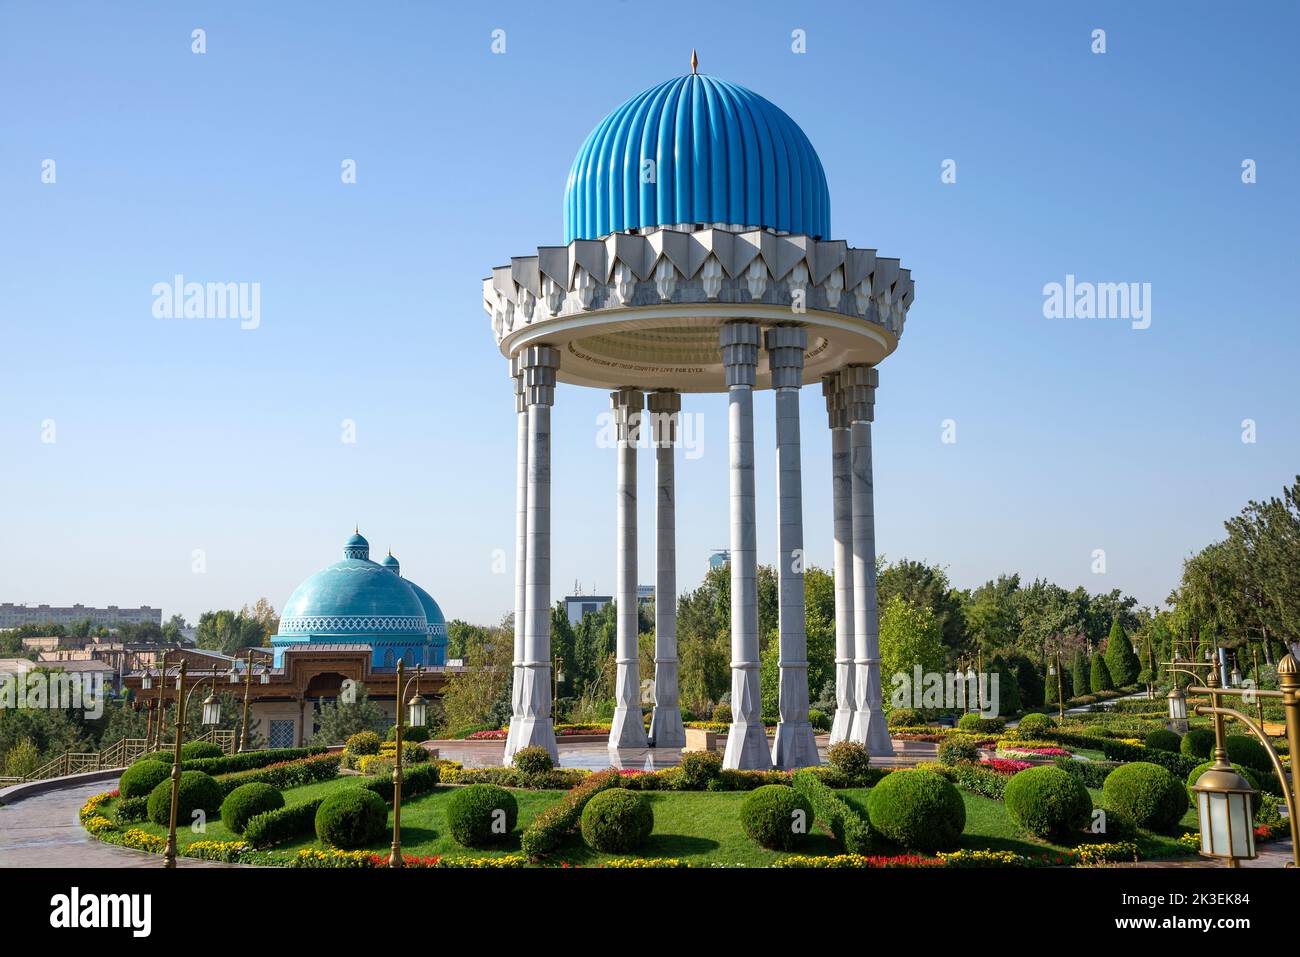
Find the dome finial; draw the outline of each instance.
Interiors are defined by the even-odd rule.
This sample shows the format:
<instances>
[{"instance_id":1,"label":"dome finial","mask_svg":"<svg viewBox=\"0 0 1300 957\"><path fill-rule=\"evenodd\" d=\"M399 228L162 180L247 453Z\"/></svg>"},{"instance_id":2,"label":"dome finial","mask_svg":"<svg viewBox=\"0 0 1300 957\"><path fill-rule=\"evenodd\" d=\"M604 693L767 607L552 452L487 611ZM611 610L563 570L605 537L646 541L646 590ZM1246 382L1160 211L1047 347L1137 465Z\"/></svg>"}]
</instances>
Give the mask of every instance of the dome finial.
<instances>
[{"instance_id":1,"label":"dome finial","mask_svg":"<svg viewBox=\"0 0 1300 957\"><path fill-rule=\"evenodd\" d=\"M693 47L691 58L691 67L693 75L697 74L698 64L698 59L696 49Z\"/></svg>"}]
</instances>

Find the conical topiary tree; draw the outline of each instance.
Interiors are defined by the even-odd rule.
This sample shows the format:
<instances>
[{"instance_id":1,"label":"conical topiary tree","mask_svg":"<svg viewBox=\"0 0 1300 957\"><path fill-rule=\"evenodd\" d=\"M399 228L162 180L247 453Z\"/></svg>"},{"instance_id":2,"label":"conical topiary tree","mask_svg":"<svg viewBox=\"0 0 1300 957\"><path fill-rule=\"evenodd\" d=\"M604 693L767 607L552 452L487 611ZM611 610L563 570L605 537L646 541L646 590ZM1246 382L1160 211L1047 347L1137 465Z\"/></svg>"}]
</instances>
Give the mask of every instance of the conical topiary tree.
<instances>
[{"instance_id":1,"label":"conical topiary tree","mask_svg":"<svg viewBox=\"0 0 1300 957\"><path fill-rule=\"evenodd\" d=\"M1090 668L1088 658L1084 648L1078 648L1075 653L1071 669L1072 696L1080 696L1089 692L1090 687Z\"/></svg>"},{"instance_id":2,"label":"conical topiary tree","mask_svg":"<svg viewBox=\"0 0 1300 957\"><path fill-rule=\"evenodd\" d=\"M1069 663L1063 659L1061 663L1061 669L1059 685L1064 701L1069 701L1073 694L1072 677ZM1049 705L1058 705L1058 679L1056 675L1047 674L1045 678L1044 695L1044 704Z\"/></svg>"},{"instance_id":3,"label":"conical topiary tree","mask_svg":"<svg viewBox=\"0 0 1300 957\"><path fill-rule=\"evenodd\" d=\"M1104 657L1101 653L1097 652L1092 657L1090 673L1090 682L1089 687L1093 694L1114 689L1114 684Z\"/></svg>"},{"instance_id":4,"label":"conical topiary tree","mask_svg":"<svg viewBox=\"0 0 1300 957\"><path fill-rule=\"evenodd\" d=\"M1105 655L1105 661L1113 683L1117 687L1125 687L1135 683L1141 670L1141 666L1130 642L1119 621L1114 619L1108 637Z\"/></svg>"}]
</instances>

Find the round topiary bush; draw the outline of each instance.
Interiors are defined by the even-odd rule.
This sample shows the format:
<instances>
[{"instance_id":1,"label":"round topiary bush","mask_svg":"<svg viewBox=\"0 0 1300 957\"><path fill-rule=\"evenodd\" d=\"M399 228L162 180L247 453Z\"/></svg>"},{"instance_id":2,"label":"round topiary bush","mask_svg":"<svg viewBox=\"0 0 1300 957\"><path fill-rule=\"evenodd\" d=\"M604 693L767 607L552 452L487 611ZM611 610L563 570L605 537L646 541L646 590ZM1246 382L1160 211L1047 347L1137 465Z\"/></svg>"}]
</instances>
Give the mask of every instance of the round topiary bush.
<instances>
[{"instance_id":1,"label":"round topiary bush","mask_svg":"<svg viewBox=\"0 0 1300 957\"><path fill-rule=\"evenodd\" d=\"M187 826L192 822L194 812L202 810L208 816L218 816L223 798L221 788L213 777L202 771L182 771L179 783L177 806L177 821L179 826ZM147 807L149 820L156 824L167 825L170 819L171 797L170 775L150 792Z\"/></svg>"},{"instance_id":2,"label":"round topiary bush","mask_svg":"<svg viewBox=\"0 0 1300 957\"><path fill-rule=\"evenodd\" d=\"M731 705L727 703L720 703L714 707L711 720L715 722L727 723L731 723L733 719L733 711Z\"/></svg>"},{"instance_id":3,"label":"round topiary bush","mask_svg":"<svg viewBox=\"0 0 1300 957\"><path fill-rule=\"evenodd\" d=\"M378 753L382 742L378 734L371 731L362 731L352 735L346 740L345 750L354 755L372 755Z\"/></svg>"},{"instance_id":4,"label":"round topiary bush","mask_svg":"<svg viewBox=\"0 0 1300 957\"><path fill-rule=\"evenodd\" d=\"M654 818L649 800L642 794L622 788L611 788L599 793L589 800L581 814L580 827L584 841L592 849L608 853L627 853L641 846L653 830Z\"/></svg>"},{"instance_id":5,"label":"round topiary bush","mask_svg":"<svg viewBox=\"0 0 1300 957\"><path fill-rule=\"evenodd\" d=\"M920 712L915 709L903 707L899 707L891 710L887 718L887 727L891 729L899 727L913 727L923 724Z\"/></svg>"},{"instance_id":6,"label":"round topiary bush","mask_svg":"<svg viewBox=\"0 0 1300 957\"><path fill-rule=\"evenodd\" d=\"M870 792L867 803L870 825L887 839L908 849L923 851L952 850L957 846L965 825L965 807L957 788L936 772L921 770L900 770L888 774Z\"/></svg>"},{"instance_id":7,"label":"round topiary bush","mask_svg":"<svg viewBox=\"0 0 1300 957\"><path fill-rule=\"evenodd\" d=\"M221 757L225 756L223 750L215 743L204 741L195 741L182 744L182 757L185 761Z\"/></svg>"},{"instance_id":8,"label":"round topiary bush","mask_svg":"<svg viewBox=\"0 0 1300 957\"><path fill-rule=\"evenodd\" d=\"M528 775L544 774L554 769L554 762L549 752L543 747L535 745L523 748L516 752L513 759L514 767L523 774Z\"/></svg>"},{"instance_id":9,"label":"round topiary bush","mask_svg":"<svg viewBox=\"0 0 1300 957\"><path fill-rule=\"evenodd\" d=\"M119 793L122 798L146 797L161 783L170 777L171 765L155 760L142 760L131 765L123 773L119 780Z\"/></svg>"},{"instance_id":10,"label":"round topiary bush","mask_svg":"<svg viewBox=\"0 0 1300 957\"><path fill-rule=\"evenodd\" d=\"M841 773L850 785L858 785L865 784L869 774L870 756L866 748L857 742L843 741L831 745L827 752L828 761L832 768Z\"/></svg>"},{"instance_id":11,"label":"round topiary bush","mask_svg":"<svg viewBox=\"0 0 1300 957\"><path fill-rule=\"evenodd\" d=\"M1010 778L1005 787L1003 799L1007 813L1018 825L1038 837L1053 839L1063 843L1074 843L1089 822L1093 806L1091 797L1081 781L1061 768L1053 766L1041 766L1022 770Z\"/></svg>"},{"instance_id":12,"label":"round topiary bush","mask_svg":"<svg viewBox=\"0 0 1300 957\"><path fill-rule=\"evenodd\" d=\"M423 725L405 726L402 733L403 741L407 742L420 743L429 740L432 736L427 726ZM396 739L397 727L394 723L388 730L386 740L393 743Z\"/></svg>"},{"instance_id":13,"label":"round topiary bush","mask_svg":"<svg viewBox=\"0 0 1300 957\"><path fill-rule=\"evenodd\" d=\"M1018 723L1016 729L1016 736L1023 738L1031 738L1053 730L1056 726L1056 721L1048 715L1039 713L1031 713L1023 716Z\"/></svg>"},{"instance_id":14,"label":"round topiary bush","mask_svg":"<svg viewBox=\"0 0 1300 957\"><path fill-rule=\"evenodd\" d=\"M504 788L492 784L478 783L456 789L447 804L447 818L452 836L462 846L473 848L485 847L506 841L517 824L518 808L514 796Z\"/></svg>"},{"instance_id":15,"label":"round topiary bush","mask_svg":"<svg viewBox=\"0 0 1300 957\"><path fill-rule=\"evenodd\" d=\"M1164 767L1147 762L1133 762L1119 767L1109 773L1103 784L1103 796L1105 807L1126 814L1139 827L1160 832L1170 831L1177 825L1188 809L1189 803L1186 787L1182 781Z\"/></svg>"},{"instance_id":16,"label":"round topiary bush","mask_svg":"<svg viewBox=\"0 0 1300 957\"><path fill-rule=\"evenodd\" d=\"M1144 741L1146 747L1175 753L1179 753L1182 739L1176 732L1161 728L1151 731L1146 737Z\"/></svg>"},{"instance_id":17,"label":"round topiary bush","mask_svg":"<svg viewBox=\"0 0 1300 957\"><path fill-rule=\"evenodd\" d=\"M1006 720L1000 717L984 718L977 712L968 712L958 719L957 727L962 730L974 731L984 733L989 733L1002 730L1005 726Z\"/></svg>"},{"instance_id":18,"label":"round topiary bush","mask_svg":"<svg viewBox=\"0 0 1300 957\"><path fill-rule=\"evenodd\" d=\"M220 813L222 822L233 834L242 835L249 820L257 814L279 809L285 807L285 801L280 791L268 784L257 782L250 782L234 789L221 804Z\"/></svg>"},{"instance_id":19,"label":"round topiary bush","mask_svg":"<svg viewBox=\"0 0 1300 957\"><path fill-rule=\"evenodd\" d=\"M341 849L354 849L373 843L385 833L388 815L388 806L379 795L366 788L357 787L335 792L324 799L317 810L314 823L317 836L322 842Z\"/></svg>"},{"instance_id":20,"label":"round topiary bush","mask_svg":"<svg viewBox=\"0 0 1300 957\"><path fill-rule=\"evenodd\" d=\"M1259 773L1266 774L1273 770L1271 760L1265 748L1255 738L1243 735L1228 735L1225 739L1225 746L1229 762L1243 765Z\"/></svg>"},{"instance_id":21,"label":"round topiary bush","mask_svg":"<svg viewBox=\"0 0 1300 957\"><path fill-rule=\"evenodd\" d=\"M1232 767L1239 774L1257 791L1252 797L1252 808L1257 811L1260 807L1261 795L1264 790L1261 786L1261 781L1259 776L1253 769L1233 762ZM1200 764L1190 772L1185 782L1189 788L1208 770L1216 763L1212 760ZM1194 802L1195 798L1189 794L1189 800Z\"/></svg>"},{"instance_id":22,"label":"round topiary bush","mask_svg":"<svg viewBox=\"0 0 1300 957\"><path fill-rule=\"evenodd\" d=\"M947 766L955 766L962 763L976 762L979 758L979 753L974 741L967 735L952 735L945 738L939 745L937 751L937 756L940 763Z\"/></svg>"},{"instance_id":23,"label":"round topiary bush","mask_svg":"<svg viewBox=\"0 0 1300 957\"><path fill-rule=\"evenodd\" d=\"M793 850L806 840L814 818L813 810L809 800L792 787L784 785L764 785L748 793L741 803L740 816L742 826L748 836L762 847L774 850Z\"/></svg>"},{"instance_id":24,"label":"round topiary bush","mask_svg":"<svg viewBox=\"0 0 1300 957\"><path fill-rule=\"evenodd\" d=\"M1202 760L1210 759L1215 743L1214 732L1208 728L1191 728L1182 738L1180 745L1180 753L1185 756Z\"/></svg>"}]
</instances>

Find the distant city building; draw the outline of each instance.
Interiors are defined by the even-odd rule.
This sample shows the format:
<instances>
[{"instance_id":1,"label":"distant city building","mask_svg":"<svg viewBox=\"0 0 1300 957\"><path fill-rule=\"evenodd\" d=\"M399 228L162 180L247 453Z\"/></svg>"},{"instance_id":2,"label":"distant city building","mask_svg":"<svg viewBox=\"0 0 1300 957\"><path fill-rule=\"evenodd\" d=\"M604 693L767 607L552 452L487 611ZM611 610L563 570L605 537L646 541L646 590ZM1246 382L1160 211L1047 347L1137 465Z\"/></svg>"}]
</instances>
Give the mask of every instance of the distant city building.
<instances>
[{"instance_id":1,"label":"distant city building","mask_svg":"<svg viewBox=\"0 0 1300 957\"><path fill-rule=\"evenodd\" d=\"M598 612L613 600L613 596L607 595L571 595L563 598L566 615L571 625L577 625L586 614ZM637 590L638 602L642 605L652 603L654 599L654 586L648 585L638 585Z\"/></svg>"},{"instance_id":2,"label":"distant city building","mask_svg":"<svg viewBox=\"0 0 1300 957\"><path fill-rule=\"evenodd\" d=\"M724 567L730 563L730 549L717 549L712 552L708 560L709 571L713 571Z\"/></svg>"},{"instance_id":3,"label":"distant city building","mask_svg":"<svg viewBox=\"0 0 1300 957\"><path fill-rule=\"evenodd\" d=\"M26 605L3 603L0 607L0 629L19 627L25 625L41 625L50 624L70 627L88 619L94 628L102 627L113 628L124 624L139 625L151 622L161 627L162 621L162 610L145 605L138 608L121 608L114 606L99 608L77 604L72 606Z\"/></svg>"}]
</instances>

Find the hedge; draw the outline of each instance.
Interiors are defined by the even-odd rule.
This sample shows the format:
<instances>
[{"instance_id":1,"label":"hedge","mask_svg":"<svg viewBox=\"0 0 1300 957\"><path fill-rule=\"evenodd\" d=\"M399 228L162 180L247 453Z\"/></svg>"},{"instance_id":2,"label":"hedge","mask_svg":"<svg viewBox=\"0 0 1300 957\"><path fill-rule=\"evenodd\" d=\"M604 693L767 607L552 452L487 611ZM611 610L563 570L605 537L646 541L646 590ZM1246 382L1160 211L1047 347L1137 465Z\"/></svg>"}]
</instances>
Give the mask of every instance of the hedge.
<instances>
[{"instance_id":1,"label":"hedge","mask_svg":"<svg viewBox=\"0 0 1300 957\"><path fill-rule=\"evenodd\" d=\"M809 801L816 817L828 824L836 841L842 845L847 853L868 855L873 851L874 835L867 819L826 785L816 773L800 770L793 775L793 787Z\"/></svg>"},{"instance_id":2,"label":"hedge","mask_svg":"<svg viewBox=\"0 0 1300 957\"><path fill-rule=\"evenodd\" d=\"M439 768L434 762L403 768L402 785L402 796L404 800L431 792L438 785L440 778ZM393 804L393 794L391 774L363 781L360 786L378 795L389 804Z\"/></svg>"},{"instance_id":3,"label":"hedge","mask_svg":"<svg viewBox=\"0 0 1300 957\"><path fill-rule=\"evenodd\" d=\"M1042 733L1044 738L1072 747L1100 750L1108 760L1126 763L1143 762L1160 765L1180 777L1184 777L1203 760L1139 745L1133 745L1109 738L1053 730Z\"/></svg>"},{"instance_id":4,"label":"hedge","mask_svg":"<svg viewBox=\"0 0 1300 957\"><path fill-rule=\"evenodd\" d=\"M271 749L242 752L229 756L197 759L183 761L182 770L199 770L214 776L230 774L304 758L324 753L327 748L317 745L308 747ZM167 758L169 765L172 758Z\"/></svg>"},{"instance_id":5,"label":"hedge","mask_svg":"<svg viewBox=\"0 0 1300 957\"><path fill-rule=\"evenodd\" d=\"M263 848L284 842L314 832L314 824L317 811L324 798L320 797L306 802L259 814L251 818L246 824L243 839L255 848Z\"/></svg>"},{"instance_id":6,"label":"hedge","mask_svg":"<svg viewBox=\"0 0 1300 957\"><path fill-rule=\"evenodd\" d=\"M612 787L619 787L622 783L617 771L611 770L592 775L581 784L571 790L562 800L539 813L521 836L521 849L531 859L539 858L555 849L577 829L585 805L595 794Z\"/></svg>"},{"instance_id":7,"label":"hedge","mask_svg":"<svg viewBox=\"0 0 1300 957\"><path fill-rule=\"evenodd\" d=\"M224 797L242 785L250 783L262 783L283 790L332 779L337 776L341 755L337 753L325 753L222 776L216 780L222 791Z\"/></svg>"}]
</instances>

